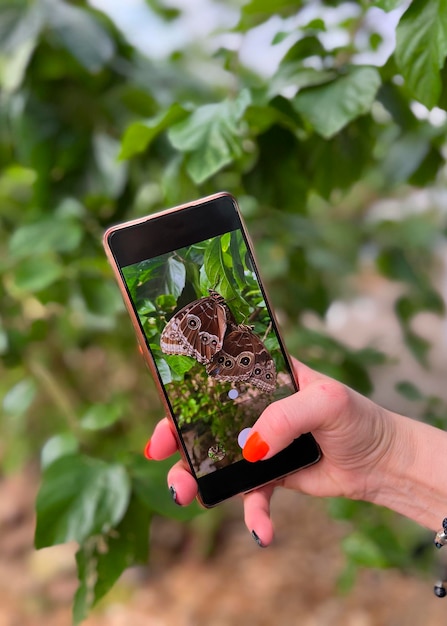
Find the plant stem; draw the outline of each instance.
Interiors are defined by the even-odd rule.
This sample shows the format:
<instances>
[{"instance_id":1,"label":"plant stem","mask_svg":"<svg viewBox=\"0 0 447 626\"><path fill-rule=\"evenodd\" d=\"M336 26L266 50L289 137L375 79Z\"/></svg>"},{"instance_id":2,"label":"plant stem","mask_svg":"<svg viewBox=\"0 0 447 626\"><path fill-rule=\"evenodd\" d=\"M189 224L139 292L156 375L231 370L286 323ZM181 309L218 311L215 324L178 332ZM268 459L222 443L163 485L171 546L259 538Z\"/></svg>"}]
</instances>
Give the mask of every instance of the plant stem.
<instances>
[{"instance_id":1,"label":"plant stem","mask_svg":"<svg viewBox=\"0 0 447 626\"><path fill-rule=\"evenodd\" d=\"M68 394L54 375L45 365L33 358L28 361L28 367L33 375L41 384L47 395L58 408L64 416L72 432L77 434L80 430L76 413L69 398Z\"/></svg>"}]
</instances>

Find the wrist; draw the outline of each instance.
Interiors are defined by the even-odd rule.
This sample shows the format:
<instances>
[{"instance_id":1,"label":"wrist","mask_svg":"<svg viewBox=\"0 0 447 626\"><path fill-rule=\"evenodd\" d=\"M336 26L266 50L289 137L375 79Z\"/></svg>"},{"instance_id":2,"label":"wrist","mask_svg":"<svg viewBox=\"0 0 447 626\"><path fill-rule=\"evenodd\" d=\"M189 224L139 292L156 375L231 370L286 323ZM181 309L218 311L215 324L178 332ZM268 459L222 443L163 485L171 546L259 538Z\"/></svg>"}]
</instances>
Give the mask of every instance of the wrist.
<instances>
[{"instance_id":1,"label":"wrist","mask_svg":"<svg viewBox=\"0 0 447 626\"><path fill-rule=\"evenodd\" d=\"M438 530L441 522L447 514L447 481L443 478L447 476L447 433L424 423L390 412L391 425L393 431L388 449L381 462L375 469L373 484L368 500L397 512L432 530Z\"/></svg>"}]
</instances>

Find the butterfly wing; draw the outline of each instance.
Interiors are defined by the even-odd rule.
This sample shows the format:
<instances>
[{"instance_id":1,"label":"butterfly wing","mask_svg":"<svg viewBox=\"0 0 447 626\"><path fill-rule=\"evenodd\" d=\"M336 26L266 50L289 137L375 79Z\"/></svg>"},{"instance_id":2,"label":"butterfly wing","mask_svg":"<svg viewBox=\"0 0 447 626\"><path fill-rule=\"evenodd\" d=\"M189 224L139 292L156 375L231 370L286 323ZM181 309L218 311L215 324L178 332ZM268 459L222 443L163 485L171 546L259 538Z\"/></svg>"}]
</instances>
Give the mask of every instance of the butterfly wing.
<instances>
[{"instance_id":1,"label":"butterfly wing","mask_svg":"<svg viewBox=\"0 0 447 626\"><path fill-rule=\"evenodd\" d=\"M222 349L214 355L212 360L207 366L207 373L219 380L224 381L229 381L248 380L254 367L255 359L253 348L252 333L239 326L235 326L228 332L224 338Z\"/></svg>"},{"instance_id":2,"label":"butterfly wing","mask_svg":"<svg viewBox=\"0 0 447 626\"><path fill-rule=\"evenodd\" d=\"M161 334L160 343L161 350L167 354L191 356L201 363L209 363L216 352L221 350L227 325L227 307L222 296L216 292L211 291L209 296L194 301L184 307L169 320Z\"/></svg>"},{"instance_id":3,"label":"butterfly wing","mask_svg":"<svg viewBox=\"0 0 447 626\"><path fill-rule=\"evenodd\" d=\"M273 392L276 387L276 368L272 357L263 344L262 345L262 349L257 353L256 358L255 366L250 377L249 382L263 391L268 392Z\"/></svg>"},{"instance_id":4,"label":"butterfly wing","mask_svg":"<svg viewBox=\"0 0 447 626\"><path fill-rule=\"evenodd\" d=\"M214 355L211 361L207 366L207 373L218 380L231 382L246 381L264 391L271 392L276 388L276 370L273 359L261 340L247 325L232 325L224 338L222 349Z\"/></svg>"}]
</instances>

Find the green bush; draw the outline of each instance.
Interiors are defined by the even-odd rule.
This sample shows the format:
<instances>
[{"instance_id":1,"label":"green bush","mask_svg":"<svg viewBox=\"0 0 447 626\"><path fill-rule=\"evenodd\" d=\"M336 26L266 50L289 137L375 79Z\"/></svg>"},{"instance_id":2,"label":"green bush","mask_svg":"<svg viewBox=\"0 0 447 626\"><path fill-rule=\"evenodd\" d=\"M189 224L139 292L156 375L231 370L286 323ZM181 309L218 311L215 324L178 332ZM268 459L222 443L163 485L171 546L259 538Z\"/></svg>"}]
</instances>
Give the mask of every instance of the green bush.
<instances>
[{"instance_id":1,"label":"green bush","mask_svg":"<svg viewBox=\"0 0 447 626\"><path fill-rule=\"evenodd\" d=\"M441 185L445 176L447 11L444 0L414 0L400 17L394 51L382 66L357 62L359 52L375 52L383 40L366 19L371 6L384 13L400 7L400 0L348 3L353 17L336 19L339 2L323 1L320 15L306 22L306 3L254 0L232 9L240 15L232 33L242 42L253 29L276 16L277 31L271 46L288 44L275 72L266 78L243 66L238 50L222 47L211 55L201 41L184 45L162 61L148 58L131 45L108 17L79 0L9 0L0 5L0 259L2 310L0 330L3 405L2 470L10 473L40 454L43 472L37 504L36 547L74 540L80 543L77 561L80 584L74 603L74 622L80 623L91 607L107 592L125 568L148 557L148 526L154 514L190 519L199 508L178 509L171 502L165 486L166 465L144 462L139 451L162 410L153 385L141 366L131 328L100 245L105 226L224 189L238 196L291 351L307 362L367 394L373 391L368 368L384 363L385 356L372 349L354 351L298 322L307 311L323 319L331 303L345 294L346 279L357 272L367 252L379 273L404 287L394 309L408 348L425 365L430 345L413 331L412 320L421 310L444 314L443 300L431 282L435 247L445 239L445 216L434 209L423 214L403 214L397 219L368 219L374 199L407 197L414 188ZM374 528L362 504L333 502L335 516L357 520L359 531L345 545L350 565L408 565L387 514L376 511ZM424 397L412 381L403 381L398 388L408 399L425 400L425 418L444 426L444 406L438 398ZM181 13L152 0L147 4L165 21L181 19ZM344 35L344 45L331 46L331 34L336 30Z\"/></svg>"}]
</instances>

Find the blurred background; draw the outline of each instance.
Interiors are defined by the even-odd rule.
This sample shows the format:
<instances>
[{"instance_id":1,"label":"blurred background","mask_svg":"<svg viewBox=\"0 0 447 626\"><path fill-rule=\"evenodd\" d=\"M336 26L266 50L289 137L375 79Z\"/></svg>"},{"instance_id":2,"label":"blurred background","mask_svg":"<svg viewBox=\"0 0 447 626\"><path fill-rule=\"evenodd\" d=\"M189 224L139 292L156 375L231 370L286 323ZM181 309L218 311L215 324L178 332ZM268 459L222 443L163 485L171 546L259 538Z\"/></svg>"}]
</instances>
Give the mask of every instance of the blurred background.
<instances>
[{"instance_id":1,"label":"blurred background","mask_svg":"<svg viewBox=\"0 0 447 626\"><path fill-rule=\"evenodd\" d=\"M427 625L445 623L445 604L431 594L438 567L429 533L385 510L337 499L325 501L279 492L272 501L277 540L267 551L257 548L243 524L241 504L237 499L208 512L174 507L166 487L167 463L147 463L141 453L162 408L152 381L141 361L131 327L102 250L101 239L106 226L225 189L238 198L290 352L312 366L344 382L387 407L446 428L447 259L446 230L447 37L442 28L440 3L434 0L319 1L243 0L0 0L0 393L2 409L0 447L0 626L62 625L81 622L91 626L149 625L204 626L294 624L302 626Z\"/></svg>"}]
</instances>

